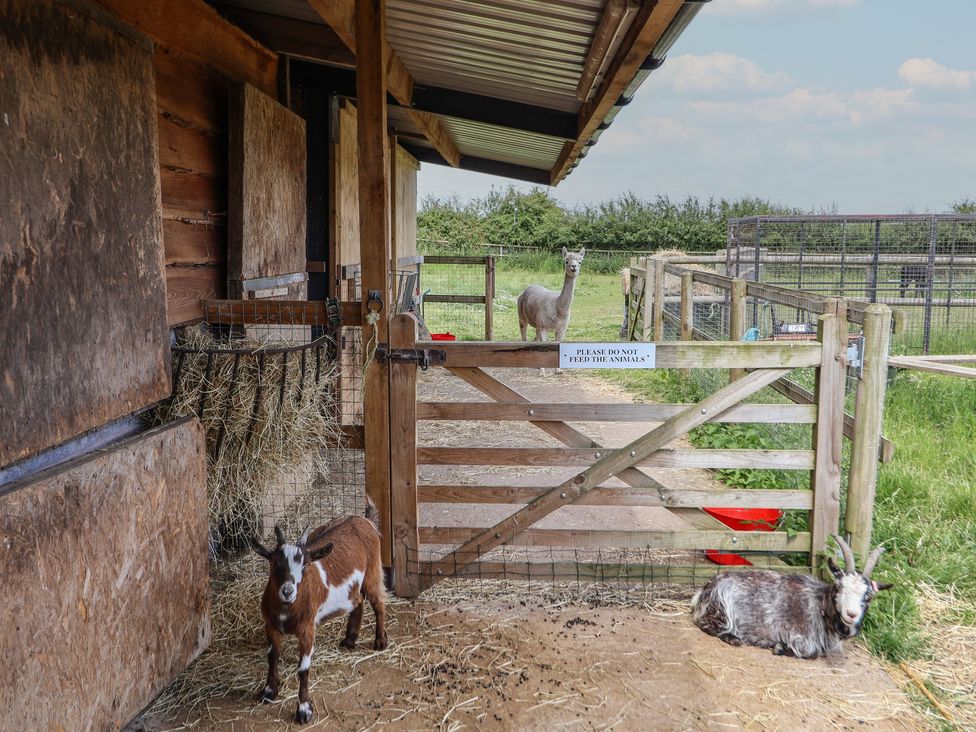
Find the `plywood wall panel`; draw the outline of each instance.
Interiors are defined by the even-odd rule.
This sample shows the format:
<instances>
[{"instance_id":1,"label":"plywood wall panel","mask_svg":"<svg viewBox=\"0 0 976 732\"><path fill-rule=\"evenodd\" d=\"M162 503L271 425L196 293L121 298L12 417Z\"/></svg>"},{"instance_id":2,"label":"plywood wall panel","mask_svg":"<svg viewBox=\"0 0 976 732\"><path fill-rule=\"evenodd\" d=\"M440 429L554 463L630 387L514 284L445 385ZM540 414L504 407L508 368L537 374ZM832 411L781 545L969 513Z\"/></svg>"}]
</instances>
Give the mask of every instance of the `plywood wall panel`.
<instances>
[{"instance_id":1,"label":"plywood wall panel","mask_svg":"<svg viewBox=\"0 0 976 732\"><path fill-rule=\"evenodd\" d=\"M0 267L0 405L0 466L33 454L163 398L171 390L160 211L160 189L151 48L144 39L78 9L48 0L5 0L0 27L0 92L5 120L0 126Z\"/></svg>"},{"instance_id":2,"label":"plywood wall panel","mask_svg":"<svg viewBox=\"0 0 976 732\"><path fill-rule=\"evenodd\" d=\"M231 282L305 272L306 227L307 223L306 196L306 133L304 120L253 86L241 83L232 86L228 121L229 137L228 277Z\"/></svg>"},{"instance_id":3,"label":"plywood wall panel","mask_svg":"<svg viewBox=\"0 0 976 732\"><path fill-rule=\"evenodd\" d=\"M395 259L415 255L417 251L417 176L420 166L418 160L397 145L395 150L393 184L394 182L394 194L392 198L393 215Z\"/></svg>"},{"instance_id":4,"label":"plywood wall panel","mask_svg":"<svg viewBox=\"0 0 976 732\"><path fill-rule=\"evenodd\" d=\"M0 686L0 728L12 730L60 729L65 730L117 729L130 720L180 671L209 644L206 470L203 432L196 420L175 424L137 437L41 476L0 499L0 613L9 631L0 634L0 655L8 672Z\"/></svg>"}]
</instances>

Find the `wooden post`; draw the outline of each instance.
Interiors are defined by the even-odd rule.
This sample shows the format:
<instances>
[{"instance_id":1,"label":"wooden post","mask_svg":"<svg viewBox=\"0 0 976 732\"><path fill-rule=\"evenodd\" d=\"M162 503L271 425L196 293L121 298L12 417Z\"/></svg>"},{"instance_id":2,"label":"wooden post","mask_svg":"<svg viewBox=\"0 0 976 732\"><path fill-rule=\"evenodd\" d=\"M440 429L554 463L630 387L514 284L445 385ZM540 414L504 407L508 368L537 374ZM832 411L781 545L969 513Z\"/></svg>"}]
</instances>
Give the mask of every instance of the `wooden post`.
<instances>
[{"instance_id":1,"label":"wooden post","mask_svg":"<svg viewBox=\"0 0 976 732\"><path fill-rule=\"evenodd\" d=\"M839 525L844 399L846 372L846 353L840 346L840 332L845 325L836 313L839 303L835 297L826 301L828 311L818 319L818 338L822 347L822 358L815 377L815 398L818 409L817 423L814 429L813 446L816 453L814 470L811 478L814 495L814 506L811 518L811 566L819 566L820 554L825 549L828 535L838 531Z\"/></svg>"},{"instance_id":2,"label":"wooden post","mask_svg":"<svg viewBox=\"0 0 976 732\"><path fill-rule=\"evenodd\" d=\"M491 256L486 256L485 261L485 341L493 341L493 308L495 289L495 259Z\"/></svg>"},{"instance_id":3,"label":"wooden post","mask_svg":"<svg viewBox=\"0 0 976 732\"><path fill-rule=\"evenodd\" d=\"M655 258L653 261L654 268L653 273L653 338L655 342L662 342L664 339L664 289L665 273L664 268L665 264L665 260Z\"/></svg>"},{"instance_id":4,"label":"wooden post","mask_svg":"<svg viewBox=\"0 0 976 732\"><path fill-rule=\"evenodd\" d=\"M418 569L419 549L417 496L418 479L416 441L417 364L400 362L390 365L390 439L391 503L395 593L402 597L416 597L420 590ZM395 317L390 324L390 348L412 349L416 346L417 321L412 314L404 313Z\"/></svg>"},{"instance_id":5,"label":"wooden post","mask_svg":"<svg viewBox=\"0 0 976 732\"><path fill-rule=\"evenodd\" d=\"M886 305L872 304L866 309L864 317L864 342L861 377L857 387L854 434L852 442L845 528L850 535L850 544L857 556L864 558L870 550L874 504L877 480L879 445L881 437L884 404L887 381L887 369L890 335L891 311Z\"/></svg>"},{"instance_id":6,"label":"wooden post","mask_svg":"<svg viewBox=\"0 0 976 732\"><path fill-rule=\"evenodd\" d=\"M639 305L642 321L641 341L644 342L651 340L652 332L652 319L653 279L651 276L651 265L648 259L644 257L643 261L641 294L643 301L642 305Z\"/></svg>"},{"instance_id":7,"label":"wooden post","mask_svg":"<svg viewBox=\"0 0 976 732\"><path fill-rule=\"evenodd\" d=\"M745 335L747 295L747 281L739 277L732 280L730 291L730 329L729 340L735 342L741 341ZM731 382L741 378L744 372L742 369L730 369L729 376Z\"/></svg>"},{"instance_id":8,"label":"wooden post","mask_svg":"<svg viewBox=\"0 0 976 732\"><path fill-rule=\"evenodd\" d=\"M681 275L680 306L680 340L685 341L692 341L694 338L694 302L693 298L694 290L693 272L687 271ZM686 376L690 375L690 370L684 368L681 373Z\"/></svg>"},{"instance_id":9,"label":"wooden post","mask_svg":"<svg viewBox=\"0 0 976 732\"><path fill-rule=\"evenodd\" d=\"M368 360L373 349L365 344L377 345L388 339L388 314L392 308L389 271L390 245L390 196L387 130L385 0L357 0L355 8L356 46L356 71L360 240L361 244L361 290L364 351ZM392 566L390 487L389 381L386 367L373 360L368 366L364 379L364 411L366 492L376 505L380 515L384 565ZM382 300L378 308L369 298L371 290L380 293ZM373 326L367 322L371 312L376 312L378 319Z\"/></svg>"}]
</instances>

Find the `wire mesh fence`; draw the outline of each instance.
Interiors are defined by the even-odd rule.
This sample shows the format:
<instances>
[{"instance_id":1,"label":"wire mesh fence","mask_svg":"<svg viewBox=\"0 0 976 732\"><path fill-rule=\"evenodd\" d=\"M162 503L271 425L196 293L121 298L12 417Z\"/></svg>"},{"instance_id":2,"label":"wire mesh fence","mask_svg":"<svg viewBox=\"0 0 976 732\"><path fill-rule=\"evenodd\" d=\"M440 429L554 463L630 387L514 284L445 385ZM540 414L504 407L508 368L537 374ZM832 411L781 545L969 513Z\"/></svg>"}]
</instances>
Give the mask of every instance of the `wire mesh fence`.
<instances>
[{"instance_id":1,"label":"wire mesh fence","mask_svg":"<svg viewBox=\"0 0 976 732\"><path fill-rule=\"evenodd\" d=\"M936 214L930 215L753 217L730 220L724 268L728 275L814 293L888 304L904 313L906 327L891 341L895 353L971 353L976 347L976 215ZM767 311L769 322L803 323L804 313L773 307Z\"/></svg>"},{"instance_id":2,"label":"wire mesh fence","mask_svg":"<svg viewBox=\"0 0 976 732\"><path fill-rule=\"evenodd\" d=\"M422 314L426 327L431 333L460 340L493 340L493 307L495 291L495 262L493 257L485 256L477 257L426 255L421 270Z\"/></svg>"},{"instance_id":3,"label":"wire mesh fence","mask_svg":"<svg viewBox=\"0 0 976 732\"><path fill-rule=\"evenodd\" d=\"M321 525L341 515L364 512L364 458L356 436L362 421L362 341L360 329L329 325L324 303L307 303L269 318L268 303L235 301L209 308L207 322L174 331L173 392L151 418L159 422L193 414L201 421L206 437L211 556L218 562L235 561L246 555L251 536L270 540L277 525L292 540L308 525Z\"/></svg>"}]
</instances>

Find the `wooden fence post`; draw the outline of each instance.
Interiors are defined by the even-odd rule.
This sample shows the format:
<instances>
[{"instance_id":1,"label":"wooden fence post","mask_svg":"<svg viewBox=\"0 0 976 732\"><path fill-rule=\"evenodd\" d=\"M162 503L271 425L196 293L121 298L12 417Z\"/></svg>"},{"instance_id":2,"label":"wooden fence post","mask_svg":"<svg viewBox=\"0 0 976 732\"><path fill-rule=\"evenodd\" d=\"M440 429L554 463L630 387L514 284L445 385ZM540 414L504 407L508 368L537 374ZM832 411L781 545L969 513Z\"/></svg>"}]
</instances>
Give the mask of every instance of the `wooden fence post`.
<instances>
[{"instance_id":1,"label":"wooden fence post","mask_svg":"<svg viewBox=\"0 0 976 732\"><path fill-rule=\"evenodd\" d=\"M415 597L419 592L419 546L417 500L418 477L416 443L417 367L416 363L392 362L390 368L390 412L391 502L395 593L402 597ZM389 324L390 349L414 349L416 343L417 321L412 314L404 313L395 317Z\"/></svg>"},{"instance_id":2,"label":"wooden fence post","mask_svg":"<svg viewBox=\"0 0 976 732\"><path fill-rule=\"evenodd\" d=\"M890 335L891 311L886 305L872 304L865 310L863 332L862 372L857 388L854 435L852 441L845 527L851 538L850 543L856 555L864 558L870 549L878 466L879 444L881 436L884 404L887 382L887 369Z\"/></svg>"},{"instance_id":3,"label":"wooden fence post","mask_svg":"<svg viewBox=\"0 0 976 732\"><path fill-rule=\"evenodd\" d=\"M390 293L389 265L391 244L387 109L385 4L383 0L361 0L355 4L358 167L363 343L380 344L388 333L388 315L394 307ZM384 565L390 567L392 560L392 545L390 541L389 400L389 381L386 367L374 360L367 363L363 386L365 449L366 492L376 505L380 517ZM370 291L380 293L381 304L369 303ZM364 347L365 358L371 358L370 348ZM370 317L376 317L374 325L367 322Z\"/></svg>"},{"instance_id":4,"label":"wooden fence post","mask_svg":"<svg viewBox=\"0 0 976 732\"><path fill-rule=\"evenodd\" d=\"M813 438L813 447L815 451L815 465L812 477L812 488L814 492L814 506L811 518L811 566L819 566L820 555L826 547L827 537L839 529L844 400L846 373L846 355L840 344L840 334L847 326L836 313L840 304L835 297L824 303L829 310L818 319L818 339L822 347L822 358L816 374L814 396L818 409Z\"/></svg>"},{"instance_id":5,"label":"wooden fence post","mask_svg":"<svg viewBox=\"0 0 976 732\"><path fill-rule=\"evenodd\" d=\"M655 258L653 261L653 338L655 342L662 342L664 339L664 304L665 260Z\"/></svg>"},{"instance_id":6,"label":"wooden fence post","mask_svg":"<svg viewBox=\"0 0 976 732\"><path fill-rule=\"evenodd\" d=\"M693 272L687 271L681 275L680 306L680 340L685 341L690 341L694 340L694 302L693 298L694 290ZM686 376L690 375L690 369L683 369L682 374Z\"/></svg>"},{"instance_id":7,"label":"wooden fence post","mask_svg":"<svg viewBox=\"0 0 976 732\"><path fill-rule=\"evenodd\" d=\"M730 293L730 327L729 340L735 342L741 341L745 334L747 295L747 282L741 278L734 278L731 284ZM743 369L730 369L729 375L730 381L734 381L742 377L744 373Z\"/></svg>"},{"instance_id":8,"label":"wooden fence post","mask_svg":"<svg viewBox=\"0 0 976 732\"><path fill-rule=\"evenodd\" d=\"M493 307L495 291L495 258L489 255L485 259L485 341L493 341Z\"/></svg>"},{"instance_id":9,"label":"wooden fence post","mask_svg":"<svg viewBox=\"0 0 976 732\"><path fill-rule=\"evenodd\" d=\"M638 305L642 320L641 342L645 342L651 340L652 330L652 316L653 280L651 276L651 266L647 258L642 258L641 279L642 286L641 293L642 303Z\"/></svg>"}]
</instances>

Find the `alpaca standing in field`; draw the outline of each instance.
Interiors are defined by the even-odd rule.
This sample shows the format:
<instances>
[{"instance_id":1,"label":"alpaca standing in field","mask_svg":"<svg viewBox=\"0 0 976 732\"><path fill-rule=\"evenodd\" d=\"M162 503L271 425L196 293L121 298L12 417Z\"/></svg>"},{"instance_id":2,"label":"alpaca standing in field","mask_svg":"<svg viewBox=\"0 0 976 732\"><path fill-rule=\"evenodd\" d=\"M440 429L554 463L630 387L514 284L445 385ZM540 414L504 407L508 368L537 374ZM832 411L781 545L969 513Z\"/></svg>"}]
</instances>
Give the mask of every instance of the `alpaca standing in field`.
<instances>
[{"instance_id":1,"label":"alpaca standing in field","mask_svg":"<svg viewBox=\"0 0 976 732\"><path fill-rule=\"evenodd\" d=\"M576 253L567 251L564 246L562 252L563 256L565 277L561 291L557 293L537 285L529 285L518 298L517 303L521 339L527 342L527 327L530 325L536 329L536 341L546 341L546 334L550 331L554 332L556 341L562 341L569 322L571 306L577 279L585 252L585 248Z\"/></svg>"}]
</instances>

